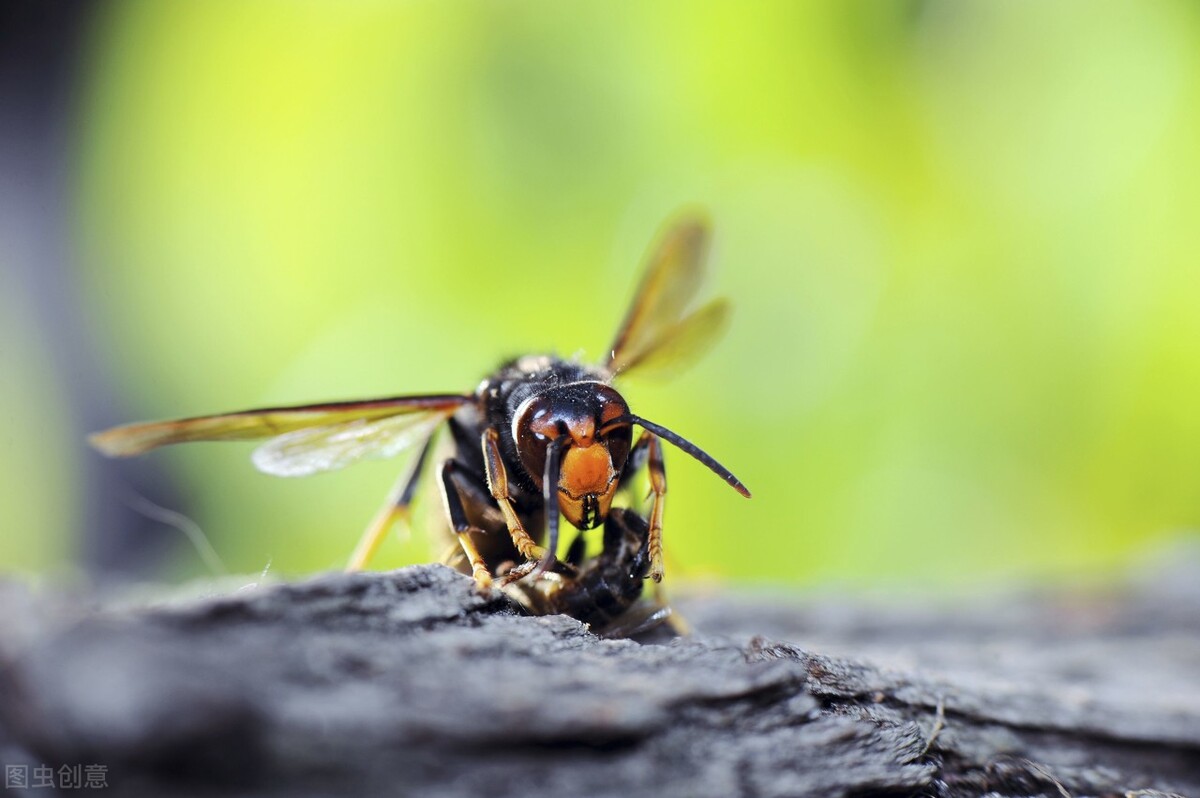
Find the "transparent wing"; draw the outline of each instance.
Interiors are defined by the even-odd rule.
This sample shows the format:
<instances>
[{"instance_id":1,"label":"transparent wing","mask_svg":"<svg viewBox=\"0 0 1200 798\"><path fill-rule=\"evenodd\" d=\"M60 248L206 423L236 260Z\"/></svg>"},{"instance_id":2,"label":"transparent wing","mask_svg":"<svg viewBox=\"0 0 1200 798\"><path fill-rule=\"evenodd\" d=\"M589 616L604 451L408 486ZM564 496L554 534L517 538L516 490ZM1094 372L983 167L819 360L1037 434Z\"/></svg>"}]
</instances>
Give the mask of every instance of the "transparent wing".
<instances>
[{"instance_id":1,"label":"transparent wing","mask_svg":"<svg viewBox=\"0 0 1200 798\"><path fill-rule=\"evenodd\" d=\"M91 445L109 457L121 457L137 455L160 446L186 442L244 440L267 438L314 427L331 428L355 422L364 423L387 418L432 415L442 420L473 398L463 395L440 394L434 395L408 396L307 405L256 409L231 413L157 422L131 424L95 433L88 438Z\"/></svg>"},{"instance_id":2,"label":"transparent wing","mask_svg":"<svg viewBox=\"0 0 1200 798\"><path fill-rule=\"evenodd\" d=\"M626 371L635 369L640 377L668 378L689 367L713 345L724 333L728 326L731 310L730 304L725 299L716 299L660 333L654 344L624 365Z\"/></svg>"},{"instance_id":3,"label":"transparent wing","mask_svg":"<svg viewBox=\"0 0 1200 798\"><path fill-rule=\"evenodd\" d=\"M651 354L677 333L679 326L690 318L686 314L689 305L696 296L705 274L704 263L710 238L710 226L706 218L695 212L680 217L666 228L651 251L644 274L633 301L611 347L605 366L615 374L649 362Z\"/></svg>"},{"instance_id":4,"label":"transparent wing","mask_svg":"<svg viewBox=\"0 0 1200 798\"><path fill-rule=\"evenodd\" d=\"M278 436L259 447L252 453L252 462L259 471L276 476L299 477L339 469L364 459L386 459L394 456L410 446L422 442L453 413L453 409L395 416L376 420L357 419L329 426L298 430Z\"/></svg>"}]
</instances>

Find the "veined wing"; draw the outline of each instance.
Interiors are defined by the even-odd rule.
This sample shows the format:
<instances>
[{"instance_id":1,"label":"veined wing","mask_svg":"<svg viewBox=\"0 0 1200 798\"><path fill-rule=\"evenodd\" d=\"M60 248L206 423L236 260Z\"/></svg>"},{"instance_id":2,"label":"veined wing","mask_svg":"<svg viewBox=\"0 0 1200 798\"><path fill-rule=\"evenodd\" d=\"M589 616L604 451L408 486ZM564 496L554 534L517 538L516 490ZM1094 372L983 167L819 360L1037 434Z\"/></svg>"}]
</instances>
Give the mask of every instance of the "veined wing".
<instances>
[{"instance_id":1,"label":"veined wing","mask_svg":"<svg viewBox=\"0 0 1200 798\"><path fill-rule=\"evenodd\" d=\"M681 217L667 228L653 248L634 299L610 349L606 366L614 375L651 360L652 354L670 339L680 340L679 329L698 316L712 319L725 311L713 311L711 305L690 316L686 313L704 278L704 263L710 237L710 227L707 219L695 212Z\"/></svg>"},{"instance_id":2,"label":"veined wing","mask_svg":"<svg viewBox=\"0 0 1200 798\"><path fill-rule=\"evenodd\" d=\"M260 439L312 428L329 428L399 417L410 418L414 423L423 417L446 418L473 397L463 395L441 394L436 395L408 396L284 407L264 408L223 414L127 425L92 434L89 438L91 444L107 456L122 457L140 454L163 445L199 441L219 441Z\"/></svg>"},{"instance_id":3,"label":"veined wing","mask_svg":"<svg viewBox=\"0 0 1200 798\"><path fill-rule=\"evenodd\" d=\"M360 418L328 426L296 430L279 436L261 445L252 453L252 462L258 470L271 475L285 477L299 477L342 468L364 459L385 459L394 456L410 446L423 442L453 413L455 407L370 420Z\"/></svg>"},{"instance_id":4,"label":"veined wing","mask_svg":"<svg viewBox=\"0 0 1200 798\"><path fill-rule=\"evenodd\" d=\"M689 367L721 337L727 329L731 310L729 302L724 299L716 299L669 327L662 330L653 344L625 363L624 372L635 369L640 377L668 378Z\"/></svg>"}]
</instances>

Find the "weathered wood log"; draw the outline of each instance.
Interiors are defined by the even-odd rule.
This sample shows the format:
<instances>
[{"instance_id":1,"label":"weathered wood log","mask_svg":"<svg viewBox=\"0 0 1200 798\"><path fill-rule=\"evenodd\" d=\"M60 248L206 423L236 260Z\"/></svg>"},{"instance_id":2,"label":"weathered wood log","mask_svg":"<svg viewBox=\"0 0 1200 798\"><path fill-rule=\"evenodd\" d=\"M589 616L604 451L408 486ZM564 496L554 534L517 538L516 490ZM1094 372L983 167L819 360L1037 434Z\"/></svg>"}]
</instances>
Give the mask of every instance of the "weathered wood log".
<instances>
[{"instance_id":1,"label":"weathered wood log","mask_svg":"<svg viewBox=\"0 0 1200 798\"><path fill-rule=\"evenodd\" d=\"M439 566L418 566L389 573L330 575L164 606L112 607L38 595L11 584L0 591L0 762L26 767L101 764L110 794L137 796L281 795L592 796L1111 796L1169 794L1200 796L1200 596L1193 569L1131 589L1088 596L1005 597L956 608L737 595L681 602L698 631L693 637L655 645L599 639L569 617L522 617L502 595L478 596L469 579Z\"/></svg>"}]
</instances>

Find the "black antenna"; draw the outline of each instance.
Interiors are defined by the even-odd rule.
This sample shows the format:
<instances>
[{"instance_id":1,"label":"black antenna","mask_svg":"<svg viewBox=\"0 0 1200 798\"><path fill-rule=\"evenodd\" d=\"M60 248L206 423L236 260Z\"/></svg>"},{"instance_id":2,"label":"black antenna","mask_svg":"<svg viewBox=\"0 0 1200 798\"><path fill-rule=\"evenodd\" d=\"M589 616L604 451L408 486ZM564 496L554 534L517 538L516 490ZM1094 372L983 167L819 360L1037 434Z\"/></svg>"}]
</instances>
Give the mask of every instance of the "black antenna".
<instances>
[{"instance_id":1,"label":"black antenna","mask_svg":"<svg viewBox=\"0 0 1200 798\"><path fill-rule=\"evenodd\" d=\"M744 484L725 467L697 446L671 430L632 414L627 414L611 420L604 425L602 433L624 424L636 424L687 453L707 467L742 495L750 499L751 494Z\"/></svg>"}]
</instances>

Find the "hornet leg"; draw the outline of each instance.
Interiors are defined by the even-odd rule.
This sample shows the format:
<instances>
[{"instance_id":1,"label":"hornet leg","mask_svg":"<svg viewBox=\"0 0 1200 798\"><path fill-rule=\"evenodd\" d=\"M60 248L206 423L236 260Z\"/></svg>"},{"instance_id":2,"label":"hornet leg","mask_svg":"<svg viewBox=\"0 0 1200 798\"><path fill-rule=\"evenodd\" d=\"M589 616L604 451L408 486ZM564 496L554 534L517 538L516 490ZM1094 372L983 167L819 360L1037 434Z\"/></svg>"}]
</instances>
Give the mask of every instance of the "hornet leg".
<instances>
[{"instance_id":1,"label":"hornet leg","mask_svg":"<svg viewBox=\"0 0 1200 798\"><path fill-rule=\"evenodd\" d=\"M501 455L497 432L489 427L483 434L481 441L488 485L491 493L504 517L506 525L515 547L527 560L540 561L546 554L546 549L536 543L526 530L512 505L509 494L507 473ZM558 508L547 508L546 512L556 512Z\"/></svg>"},{"instance_id":2,"label":"hornet leg","mask_svg":"<svg viewBox=\"0 0 1200 798\"><path fill-rule=\"evenodd\" d=\"M390 493L385 503L376 514L366 528L357 545L346 568L348 572L360 571L368 565L391 526L398 520L408 521L409 511L435 436L431 434L423 444L415 460L397 482Z\"/></svg>"},{"instance_id":3,"label":"hornet leg","mask_svg":"<svg viewBox=\"0 0 1200 798\"><path fill-rule=\"evenodd\" d=\"M449 459L441 467L441 484L444 503L453 531L470 565L477 586L481 591L492 588L492 577L488 567L470 535L474 532L482 534L482 530L470 524L465 511L458 481L459 464L454 459Z\"/></svg>"},{"instance_id":4,"label":"hornet leg","mask_svg":"<svg viewBox=\"0 0 1200 798\"><path fill-rule=\"evenodd\" d=\"M657 437L651 433L647 432L641 437L650 439L647 444L648 454L647 464L653 498L649 522L648 551L650 562L649 576L656 583L661 582L663 575L662 533L664 500L667 488L661 445Z\"/></svg>"}]
</instances>

